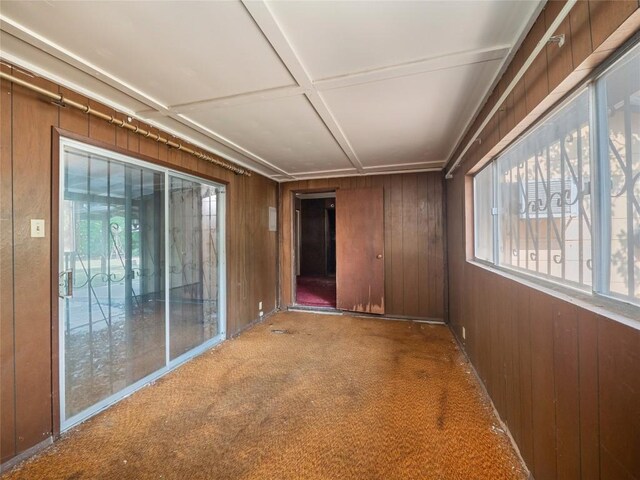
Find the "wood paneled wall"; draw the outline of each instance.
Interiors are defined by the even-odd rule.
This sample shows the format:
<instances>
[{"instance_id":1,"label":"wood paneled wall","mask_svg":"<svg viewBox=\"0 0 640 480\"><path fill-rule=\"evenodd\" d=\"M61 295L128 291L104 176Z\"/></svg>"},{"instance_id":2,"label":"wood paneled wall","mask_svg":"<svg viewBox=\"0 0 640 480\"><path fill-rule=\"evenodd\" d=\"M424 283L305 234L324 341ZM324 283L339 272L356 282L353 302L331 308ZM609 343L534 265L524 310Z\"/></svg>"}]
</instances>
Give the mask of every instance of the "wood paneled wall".
<instances>
[{"instance_id":1,"label":"wood paneled wall","mask_svg":"<svg viewBox=\"0 0 640 480\"><path fill-rule=\"evenodd\" d=\"M506 101L505 107L482 134L482 145L473 147L465 158L462 168L446 184L450 324L470 358L502 418L508 427L534 477L539 480L568 479L640 479L640 331L524 284L468 262L469 246L473 234L469 216L471 207L466 172L475 168L498 151L600 63L638 29L640 14L638 0L613 2L591 1L579 2L557 32L566 34L566 44L562 49L549 45ZM562 6L560 2L548 3L476 121L481 122Z\"/></svg>"},{"instance_id":2,"label":"wood paneled wall","mask_svg":"<svg viewBox=\"0 0 640 480\"><path fill-rule=\"evenodd\" d=\"M337 178L290 182L280 184L280 276L281 302L284 307L292 305L292 283L291 252L293 235L292 228L292 200L294 192L360 188L382 185L384 191L385 237L385 295L386 311L388 315L418 318L445 319L445 290L443 189L442 178L439 173L409 173L405 174Z\"/></svg>"},{"instance_id":3,"label":"wood paneled wall","mask_svg":"<svg viewBox=\"0 0 640 480\"><path fill-rule=\"evenodd\" d=\"M258 318L258 302L262 301L266 313L276 308L277 235L268 231L268 206L277 207L278 188L276 183L259 175L239 176L189 155L144 138L72 109L61 109L22 87L3 81L0 87L0 153L0 368L0 453L2 463L52 436L53 420L59 405L52 397L57 380L52 380L56 339L52 338L52 287L50 267L52 256L52 215L52 127L57 127L112 147L118 147L133 155L163 162L195 174L217 179L227 184L227 276L228 335L233 335ZM20 71L1 64L4 71L84 103L90 102L93 108L112 114L113 110L40 78L31 78ZM30 238L30 222L32 218L46 219L46 238Z\"/></svg>"}]
</instances>

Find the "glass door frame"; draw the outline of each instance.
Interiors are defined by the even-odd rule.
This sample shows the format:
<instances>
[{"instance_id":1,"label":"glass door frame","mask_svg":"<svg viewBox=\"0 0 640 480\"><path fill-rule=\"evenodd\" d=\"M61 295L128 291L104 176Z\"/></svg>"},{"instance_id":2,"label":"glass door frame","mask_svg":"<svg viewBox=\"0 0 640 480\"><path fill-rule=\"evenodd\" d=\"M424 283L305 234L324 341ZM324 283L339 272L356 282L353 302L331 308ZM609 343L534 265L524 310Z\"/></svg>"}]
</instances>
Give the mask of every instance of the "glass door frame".
<instances>
[{"instance_id":1,"label":"glass door frame","mask_svg":"<svg viewBox=\"0 0 640 480\"><path fill-rule=\"evenodd\" d=\"M60 431L61 433L89 418L162 376L181 364L203 353L226 339L227 319L226 291L227 287L226 268L226 186L209 179L185 173L106 148L99 147L90 143L70 138L61 134L58 139L58 211L53 213L58 217L58 235L53 240L57 242L58 261L54 268L57 272L61 272L61 262L64 257L63 226L63 218L60 212L64 204L65 186L65 147L70 147L130 165L145 168L164 175L164 260L165 264L164 293L165 310L164 314L165 328L165 361L164 366L121 390L110 395L70 418L66 418L65 361L66 361L64 320L66 311L65 298L59 295L58 275L54 275L54 294L58 299L57 327L58 331L58 388ZM207 185L216 189L217 197L217 217L218 269L217 273L218 289L218 331L217 335L172 360L170 356L170 284L171 276L168 271L170 265L169 220L169 189L171 177L178 178Z\"/></svg>"}]
</instances>

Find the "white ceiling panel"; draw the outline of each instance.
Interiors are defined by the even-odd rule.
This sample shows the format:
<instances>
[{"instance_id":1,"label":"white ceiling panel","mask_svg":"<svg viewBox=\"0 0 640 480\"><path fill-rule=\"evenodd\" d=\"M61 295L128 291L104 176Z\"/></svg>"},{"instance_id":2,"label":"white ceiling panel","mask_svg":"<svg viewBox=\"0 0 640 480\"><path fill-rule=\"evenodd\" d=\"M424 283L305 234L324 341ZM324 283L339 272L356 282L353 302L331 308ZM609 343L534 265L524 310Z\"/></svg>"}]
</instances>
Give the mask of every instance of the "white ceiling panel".
<instances>
[{"instance_id":1,"label":"white ceiling panel","mask_svg":"<svg viewBox=\"0 0 640 480\"><path fill-rule=\"evenodd\" d=\"M347 158L307 100L305 96L300 95L290 97L261 101L255 103L190 112L187 117L229 140L246 148L255 154L265 159L275 159L279 167L290 173L335 169L343 169L352 167Z\"/></svg>"},{"instance_id":2,"label":"white ceiling panel","mask_svg":"<svg viewBox=\"0 0 640 480\"><path fill-rule=\"evenodd\" d=\"M466 119L473 114L479 94L495 73L498 62L494 61L415 75L324 91L322 95L329 108L347 136L365 168L387 165L415 164L446 160L458 137Z\"/></svg>"},{"instance_id":3,"label":"white ceiling panel","mask_svg":"<svg viewBox=\"0 0 640 480\"><path fill-rule=\"evenodd\" d=\"M545 2L540 0L401 1L397 0L321 1L234 0L230 1L26 1L0 0L0 58L183 136L219 154L278 180L428 169L438 168L446 161Z\"/></svg>"},{"instance_id":4,"label":"white ceiling panel","mask_svg":"<svg viewBox=\"0 0 640 480\"><path fill-rule=\"evenodd\" d=\"M460 1L441 1L269 1L268 5L280 27L301 59L304 66L313 80L317 80L455 53L512 43L539 5L540 1L526 1L482 0Z\"/></svg>"},{"instance_id":5,"label":"white ceiling panel","mask_svg":"<svg viewBox=\"0 0 640 480\"><path fill-rule=\"evenodd\" d=\"M3 15L137 89L146 93L163 105L174 105L294 84L290 75L240 2L157 1L153 2L69 1L43 2L19 1L3 1L1 9Z\"/></svg>"}]
</instances>

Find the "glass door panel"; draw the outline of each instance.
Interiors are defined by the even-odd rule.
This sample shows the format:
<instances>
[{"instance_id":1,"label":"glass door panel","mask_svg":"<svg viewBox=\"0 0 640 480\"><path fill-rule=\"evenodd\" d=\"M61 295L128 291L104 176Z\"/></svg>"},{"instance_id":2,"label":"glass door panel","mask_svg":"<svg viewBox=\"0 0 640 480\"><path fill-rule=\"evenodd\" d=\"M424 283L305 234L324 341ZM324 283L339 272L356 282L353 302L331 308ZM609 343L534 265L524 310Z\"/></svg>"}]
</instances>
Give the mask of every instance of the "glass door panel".
<instances>
[{"instance_id":1,"label":"glass door panel","mask_svg":"<svg viewBox=\"0 0 640 480\"><path fill-rule=\"evenodd\" d=\"M170 307L170 359L174 360L187 352L217 336L221 331L219 326L218 277L219 270L218 225L218 193L215 187L197 181L169 175L169 244L170 272L169 277Z\"/></svg>"},{"instance_id":2,"label":"glass door panel","mask_svg":"<svg viewBox=\"0 0 640 480\"><path fill-rule=\"evenodd\" d=\"M65 282L71 282L72 289L67 290L61 309L64 353L64 419L68 420L165 366L165 285L163 268L164 248L162 232L164 228L164 174L70 147L65 145L62 156L61 209L61 272Z\"/></svg>"},{"instance_id":3,"label":"glass door panel","mask_svg":"<svg viewBox=\"0 0 640 480\"><path fill-rule=\"evenodd\" d=\"M61 425L63 430L84 419L224 338L225 334L224 261L224 187L212 184L112 152L61 138L60 189L60 292L60 365Z\"/></svg>"}]
</instances>

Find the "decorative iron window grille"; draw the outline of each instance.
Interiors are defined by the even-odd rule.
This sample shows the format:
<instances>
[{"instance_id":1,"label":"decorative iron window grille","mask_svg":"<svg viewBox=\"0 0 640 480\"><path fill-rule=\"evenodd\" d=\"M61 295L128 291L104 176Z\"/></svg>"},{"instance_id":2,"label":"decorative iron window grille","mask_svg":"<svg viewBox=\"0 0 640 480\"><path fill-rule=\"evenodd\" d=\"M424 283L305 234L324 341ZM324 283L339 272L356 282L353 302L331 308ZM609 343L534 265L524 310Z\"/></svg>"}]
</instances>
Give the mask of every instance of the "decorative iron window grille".
<instances>
[{"instance_id":1,"label":"decorative iron window grille","mask_svg":"<svg viewBox=\"0 0 640 480\"><path fill-rule=\"evenodd\" d=\"M636 45L591 83L565 101L478 174L492 179L474 180L474 197L485 201L475 206L492 212L493 222L476 223L475 244L476 252L493 252L493 255L475 255L480 260L562 284L640 305L640 45ZM485 214L475 211L475 219L486 218ZM491 224L492 234L486 234L487 224Z\"/></svg>"}]
</instances>

